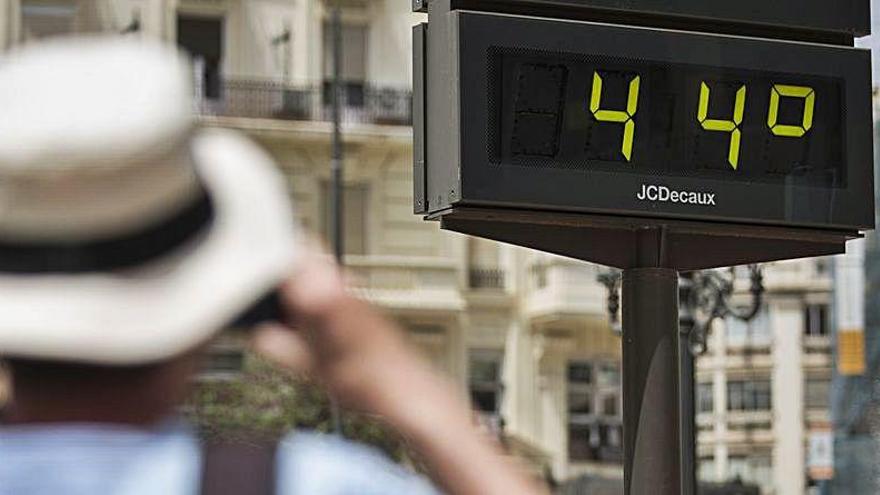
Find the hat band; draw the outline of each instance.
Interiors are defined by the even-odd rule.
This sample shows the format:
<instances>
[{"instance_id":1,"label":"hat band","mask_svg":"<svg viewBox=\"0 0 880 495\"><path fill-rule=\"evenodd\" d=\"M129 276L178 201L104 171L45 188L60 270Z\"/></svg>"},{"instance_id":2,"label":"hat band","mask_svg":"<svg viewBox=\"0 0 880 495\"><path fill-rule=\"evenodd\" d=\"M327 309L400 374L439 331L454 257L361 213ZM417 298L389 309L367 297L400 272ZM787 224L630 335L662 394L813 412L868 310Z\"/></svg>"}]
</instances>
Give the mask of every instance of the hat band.
<instances>
[{"instance_id":1,"label":"hat band","mask_svg":"<svg viewBox=\"0 0 880 495\"><path fill-rule=\"evenodd\" d=\"M108 240L74 243L21 243L0 241L0 272L19 274L76 274L112 271L136 267L157 259L184 245L207 227L214 219L214 207L208 194L203 187L199 187L198 195L191 203L170 218L158 222L136 232Z\"/></svg>"}]
</instances>

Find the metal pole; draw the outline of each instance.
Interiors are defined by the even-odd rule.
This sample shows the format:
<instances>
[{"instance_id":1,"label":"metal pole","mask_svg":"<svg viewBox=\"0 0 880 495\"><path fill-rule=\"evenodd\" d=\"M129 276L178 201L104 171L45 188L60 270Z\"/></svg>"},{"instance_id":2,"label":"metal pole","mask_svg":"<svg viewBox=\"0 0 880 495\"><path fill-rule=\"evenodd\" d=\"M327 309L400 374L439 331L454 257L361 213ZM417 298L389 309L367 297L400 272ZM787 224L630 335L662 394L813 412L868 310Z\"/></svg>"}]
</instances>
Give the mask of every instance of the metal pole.
<instances>
[{"instance_id":1,"label":"metal pole","mask_svg":"<svg viewBox=\"0 0 880 495\"><path fill-rule=\"evenodd\" d=\"M681 309L679 320L680 329L679 338L679 354L680 360L679 375L681 418L681 457L682 495L696 495L697 491L696 464L696 397L695 358L692 352L689 337L694 328L695 322L691 308L686 304ZM680 292L682 300L687 300L691 288L689 279L682 279Z\"/></svg>"},{"instance_id":2,"label":"metal pole","mask_svg":"<svg viewBox=\"0 0 880 495\"><path fill-rule=\"evenodd\" d=\"M680 495L682 486L679 398L678 272L668 268L637 268L624 270L622 287L623 303L623 374L625 478L625 494Z\"/></svg>"},{"instance_id":3,"label":"metal pole","mask_svg":"<svg viewBox=\"0 0 880 495\"><path fill-rule=\"evenodd\" d=\"M695 378L695 359L686 340L682 339L679 349L681 362L680 371L681 409L681 469L682 495L696 495L697 491L696 466L696 420L695 389L696 385Z\"/></svg>"},{"instance_id":4,"label":"metal pole","mask_svg":"<svg viewBox=\"0 0 880 495\"><path fill-rule=\"evenodd\" d=\"M344 232L344 161L341 123L342 85L341 77L343 52L342 45L342 32L341 11L337 0L333 7L332 19L333 39L333 72L332 95L333 128L332 149L332 178L333 182L332 193L333 232L332 236L335 256L341 266L344 262L345 245ZM339 434L343 434L340 410L336 401L331 398L331 412L334 431Z\"/></svg>"}]
</instances>

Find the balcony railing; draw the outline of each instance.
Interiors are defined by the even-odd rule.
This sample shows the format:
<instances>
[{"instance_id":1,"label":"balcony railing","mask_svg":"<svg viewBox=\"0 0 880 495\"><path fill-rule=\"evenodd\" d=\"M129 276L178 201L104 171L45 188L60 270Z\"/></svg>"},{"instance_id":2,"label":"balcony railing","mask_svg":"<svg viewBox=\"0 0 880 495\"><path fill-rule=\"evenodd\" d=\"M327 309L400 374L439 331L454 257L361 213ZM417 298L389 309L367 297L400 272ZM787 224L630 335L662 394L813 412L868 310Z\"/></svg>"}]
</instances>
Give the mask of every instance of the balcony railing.
<instances>
[{"instance_id":1,"label":"balcony railing","mask_svg":"<svg viewBox=\"0 0 880 495\"><path fill-rule=\"evenodd\" d=\"M470 268L469 273L469 285L471 289L478 289L501 290L505 289L505 274L504 270L500 269Z\"/></svg>"},{"instance_id":2,"label":"balcony railing","mask_svg":"<svg viewBox=\"0 0 880 495\"><path fill-rule=\"evenodd\" d=\"M408 309L419 308L426 310L451 311L458 311L463 308L464 302L461 296L457 266L453 260L426 258L404 258L393 256L368 256L360 257L348 256L346 260L346 266L351 278L351 284L357 293L371 302L386 308Z\"/></svg>"},{"instance_id":3,"label":"balcony railing","mask_svg":"<svg viewBox=\"0 0 880 495\"><path fill-rule=\"evenodd\" d=\"M278 82L236 79L229 79L222 82L218 98L199 98L196 111L203 115L231 117L329 122L333 119L331 92L330 85L293 86ZM341 102L341 121L347 124L364 124L408 126L412 124L412 94L409 90L375 87L361 84L345 83L343 87Z\"/></svg>"}]
</instances>

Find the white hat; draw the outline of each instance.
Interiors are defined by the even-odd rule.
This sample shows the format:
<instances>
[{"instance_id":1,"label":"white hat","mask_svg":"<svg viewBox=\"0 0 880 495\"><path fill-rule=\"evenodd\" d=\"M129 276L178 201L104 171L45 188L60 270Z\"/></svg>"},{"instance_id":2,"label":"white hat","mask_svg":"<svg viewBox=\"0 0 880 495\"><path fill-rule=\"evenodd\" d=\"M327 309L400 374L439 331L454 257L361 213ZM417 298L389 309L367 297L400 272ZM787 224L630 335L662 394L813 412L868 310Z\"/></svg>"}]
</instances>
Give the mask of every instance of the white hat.
<instances>
[{"instance_id":1,"label":"white hat","mask_svg":"<svg viewBox=\"0 0 880 495\"><path fill-rule=\"evenodd\" d=\"M269 157L249 141L232 132L198 130L194 124L187 61L172 48L149 42L96 37L63 39L11 53L0 62L0 356L113 365L141 365L166 359L198 346L279 285L295 264L297 232L284 180Z\"/></svg>"}]
</instances>

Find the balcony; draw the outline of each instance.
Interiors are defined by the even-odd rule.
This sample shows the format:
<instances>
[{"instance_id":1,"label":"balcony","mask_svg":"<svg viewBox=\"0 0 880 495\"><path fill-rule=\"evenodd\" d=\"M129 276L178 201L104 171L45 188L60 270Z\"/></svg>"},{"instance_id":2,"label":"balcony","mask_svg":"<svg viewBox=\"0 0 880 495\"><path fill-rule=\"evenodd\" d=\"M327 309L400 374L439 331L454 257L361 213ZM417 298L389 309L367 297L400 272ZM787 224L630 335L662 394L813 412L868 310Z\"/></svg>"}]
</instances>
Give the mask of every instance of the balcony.
<instances>
[{"instance_id":1,"label":"balcony","mask_svg":"<svg viewBox=\"0 0 880 495\"><path fill-rule=\"evenodd\" d=\"M553 257L534 261L529 271L529 291L526 303L527 312L532 319L538 321L549 321L563 319L599 318L603 321L607 319L606 303L607 295L606 289L596 281L598 273L597 266L562 258Z\"/></svg>"},{"instance_id":2,"label":"balcony","mask_svg":"<svg viewBox=\"0 0 880 495\"><path fill-rule=\"evenodd\" d=\"M201 116L294 121L333 122L330 85L294 86L278 82L238 79L227 79L221 83L218 98L200 98L196 110ZM412 126L412 93L408 90L374 87L361 84L344 84L341 105L341 120L345 124L396 126ZM197 94L202 93L197 87Z\"/></svg>"},{"instance_id":3,"label":"balcony","mask_svg":"<svg viewBox=\"0 0 880 495\"><path fill-rule=\"evenodd\" d=\"M830 291L833 283L827 259L808 260L797 260L772 263L765 266L764 279L764 284L769 292L804 291ZM746 293L748 289L748 280L742 277L737 284L737 292Z\"/></svg>"},{"instance_id":4,"label":"balcony","mask_svg":"<svg viewBox=\"0 0 880 495\"><path fill-rule=\"evenodd\" d=\"M727 428L726 437L717 439L726 443L745 444L772 444L775 438L773 415L771 411L731 411L727 413Z\"/></svg>"},{"instance_id":5,"label":"balcony","mask_svg":"<svg viewBox=\"0 0 880 495\"><path fill-rule=\"evenodd\" d=\"M465 305L459 289L459 273L455 262L442 259L426 258L409 258L374 256L348 256L346 260L346 268L352 278L351 283L358 295L367 301L393 311L420 311L455 312L462 311Z\"/></svg>"}]
</instances>

